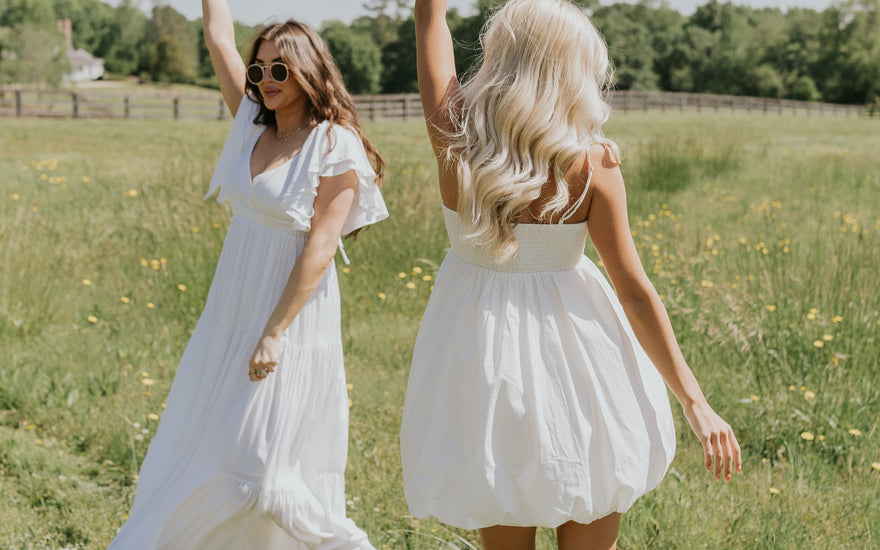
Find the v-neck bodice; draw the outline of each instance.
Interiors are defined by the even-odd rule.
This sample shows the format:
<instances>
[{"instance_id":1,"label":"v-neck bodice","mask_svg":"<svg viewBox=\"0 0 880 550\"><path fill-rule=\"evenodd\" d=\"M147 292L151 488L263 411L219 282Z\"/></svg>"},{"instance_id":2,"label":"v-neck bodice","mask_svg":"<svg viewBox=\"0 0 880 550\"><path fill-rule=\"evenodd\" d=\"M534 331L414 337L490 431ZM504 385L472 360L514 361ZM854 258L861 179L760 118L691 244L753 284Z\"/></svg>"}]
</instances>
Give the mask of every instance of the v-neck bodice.
<instances>
[{"instance_id":1,"label":"v-neck bodice","mask_svg":"<svg viewBox=\"0 0 880 550\"><path fill-rule=\"evenodd\" d=\"M343 226L343 234L347 234L359 228L387 218L388 212L375 181L376 177L359 135L351 129L325 120L316 125L306 138L299 152L287 161L252 177L251 158L255 145L267 126L253 123L260 106L246 95L242 100L213 177L206 198L219 190L218 202L229 202L234 212L248 210L252 219L264 216L269 226L283 225L291 230L309 232L316 198L321 177L331 177L353 172L358 181L354 202Z\"/></svg>"}]
</instances>

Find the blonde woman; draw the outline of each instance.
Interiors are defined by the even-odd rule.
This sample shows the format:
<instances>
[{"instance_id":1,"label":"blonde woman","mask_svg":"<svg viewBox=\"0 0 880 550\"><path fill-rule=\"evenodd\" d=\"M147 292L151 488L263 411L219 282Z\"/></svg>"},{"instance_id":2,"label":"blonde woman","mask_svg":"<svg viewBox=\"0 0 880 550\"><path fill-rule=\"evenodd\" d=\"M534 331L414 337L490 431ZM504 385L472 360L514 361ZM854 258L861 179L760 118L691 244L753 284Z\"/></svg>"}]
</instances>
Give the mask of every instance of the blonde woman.
<instances>
[{"instance_id":1,"label":"blonde woman","mask_svg":"<svg viewBox=\"0 0 880 550\"><path fill-rule=\"evenodd\" d=\"M336 64L318 34L295 19L268 26L258 33L246 62L236 50L233 21L224 0L203 0L205 37L224 100L235 117L207 195L219 190L218 201L228 202L233 214L204 310L180 362L161 421L141 467L138 487L129 519L111 544L110 550L373 549L365 533L346 517L344 476L347 448L348 410L340 324L340 294L333 260L341 237L388 216L379 188L383 161L363 133Z\"/></svg>"},{"instance_id":2,"label":"blonde woman","mask_svg":"<svg viewBox=\"0 0 880 550\"><path fill-rule=\"evenodd\" d=\"M482 36L484 62L464 86L456 78L451 35L445 20L446 0L417 0L415 9L419 87L431 142L438 159L440 195L451 247L439 271L415 346L405 404L401 440L405 494L415 517L433 516L458 528L477 529L486 550L534 549L536 526L557 528L559 549L607 549L616 547L620 518L640 496L659 485L674 455L675 433L664 380L683 407L686 418L703 445L706 467L719 479L741 469L740 450L732 429L709 405L675 340L665 308L642 268L628 225L625 193L614 144L600 133L610 111L603 98L611 74L606 46L586 15L566 0L512 0L490 17ZM589 236L597 250L617 294L582 251Z\"/></svg>"}]
</instances>

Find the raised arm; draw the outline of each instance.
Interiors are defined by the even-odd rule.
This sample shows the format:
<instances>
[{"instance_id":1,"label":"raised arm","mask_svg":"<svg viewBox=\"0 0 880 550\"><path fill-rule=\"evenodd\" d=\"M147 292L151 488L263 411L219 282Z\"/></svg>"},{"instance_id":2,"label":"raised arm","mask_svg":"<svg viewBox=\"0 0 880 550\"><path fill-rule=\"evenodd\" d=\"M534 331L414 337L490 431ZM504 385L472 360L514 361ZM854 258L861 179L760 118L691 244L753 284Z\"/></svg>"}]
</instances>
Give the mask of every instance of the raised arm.
<instances>
[{"instance_id":1,"label":"raised arm","mask_svg":"<svg viewBox=\"0 0 880 550\"><path fill-rule=\"evenodd\" d=\"M231 112L235 115L245 92L246 79L245 66L236 46L233 21L226 0L202 0L205 41L209 51L215 73L224 99Z\"/></svg>"},{"instance_id":2,"label":"raised arm","mask_svg":"<svg viewBox=\"0 0 880 550\"><path fill-rule=\"evenodd\" d=\"M711 471L714 458L714 475L729 480L732 469L741 470L740 449L732 429L709 405L693 373L687 364L677 343L666 309L645 272L633 241L628 221L624 183L619 168L609 152L595 145L589 153L594 169L589 210L589 229L591 239L614 286L625 313L639 341L681 405L691 426L703 445L706 469Z\"/></svg>"},{"instance_id":3,"label":"raised arm","mask_svg":"<svg viewBox=\"0 0 880 550\"><path fill-rule=\"evenodd\" d=\"M458 90L459 84L456 74L452 38L446 19L447 0L416 0L414 13L416 29L417 65L419 90L430 139L436 152L443 148L443 133L452 129L447 110L449 98Z\"/></svg>"}]
</instances>

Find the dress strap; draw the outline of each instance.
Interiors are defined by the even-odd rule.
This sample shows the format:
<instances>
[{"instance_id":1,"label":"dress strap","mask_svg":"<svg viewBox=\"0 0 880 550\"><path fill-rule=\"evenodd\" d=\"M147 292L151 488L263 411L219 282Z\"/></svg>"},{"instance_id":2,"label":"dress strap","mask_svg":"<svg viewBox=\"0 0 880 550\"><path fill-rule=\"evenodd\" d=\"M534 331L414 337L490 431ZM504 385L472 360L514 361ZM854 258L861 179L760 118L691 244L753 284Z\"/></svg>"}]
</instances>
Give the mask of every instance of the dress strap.
<instances>
[{"instance_id":1,"label":"dress strap","mask_svg":"<svg viewBox=\"0 0 880 550\"><path fill-rule=\"evenodd\" d=\"M592 177L593 171L592 165L590 165L588 177L585 187L583 191L576 202L563 214L558 223L563 224L580 208L587 194Z\"/></svg>"},{"instance_id":2,"label":"dress strap","mask_svg":"<svg viewBox=\"0 0 880 550\"><path fill-rule=\"evenodd\" d=\"M350 261L344 250L343 241L341 237L340 236L338 243L338 249L345 265L350 265Z\"/></svg>"}]
</instances>

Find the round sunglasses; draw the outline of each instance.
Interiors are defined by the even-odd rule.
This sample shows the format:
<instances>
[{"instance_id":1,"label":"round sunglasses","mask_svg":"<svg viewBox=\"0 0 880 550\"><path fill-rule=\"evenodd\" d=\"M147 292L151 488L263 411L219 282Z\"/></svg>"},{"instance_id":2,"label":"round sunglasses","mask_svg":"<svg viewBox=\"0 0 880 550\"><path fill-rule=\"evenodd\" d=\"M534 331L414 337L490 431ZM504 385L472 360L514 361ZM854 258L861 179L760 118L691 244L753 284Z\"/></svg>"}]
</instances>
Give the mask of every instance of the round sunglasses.
<instances>
[{"instance_id":1,"label":"round sunglasses","mask_svg":"<svg viewBox=\"0 0 880 550\"><path fill-rule=\"evenodd\" d=\"M271 79L278 83L283 83L289 78L289 70L285 63L279 62L275 62L268 65L255 63L248 66L246 72L247 80L254 85L258 85L264 80L266 72L265 68L269 68L268 72Z\"/></svg>"}]
</instances>

